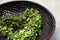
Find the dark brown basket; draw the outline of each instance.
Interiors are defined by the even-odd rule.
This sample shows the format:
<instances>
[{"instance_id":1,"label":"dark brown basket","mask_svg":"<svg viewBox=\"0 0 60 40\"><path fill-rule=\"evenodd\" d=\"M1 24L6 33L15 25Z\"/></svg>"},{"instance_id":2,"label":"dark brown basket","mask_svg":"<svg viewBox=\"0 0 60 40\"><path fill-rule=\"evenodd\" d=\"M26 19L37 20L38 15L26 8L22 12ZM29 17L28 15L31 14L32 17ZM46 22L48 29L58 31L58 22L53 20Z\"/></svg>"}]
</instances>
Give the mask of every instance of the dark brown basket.
<instances>
[{"instance_id":1,"label":"dark brown basket","mask_svg":"<svg viewBox=\"0 0 60 40\"><path fill-rule=\"evenodd\" d=\"M52 14L50 13L52 12L50 12L45 8L39 4L33 2L27 1L12 1L14 2L10 2L0 5L0 17L6 13L11 13L13 15L21 15L22 12L27 8L33 8L39 10L39 11L42 16L43 21L42 30L42 35L39 35L37 38L37 40L49 40L49 39L52 35L54 33L55 27L55 20ZM0 40L3 40L2 36L0 36Z\"/></svg>"}]
</instances>

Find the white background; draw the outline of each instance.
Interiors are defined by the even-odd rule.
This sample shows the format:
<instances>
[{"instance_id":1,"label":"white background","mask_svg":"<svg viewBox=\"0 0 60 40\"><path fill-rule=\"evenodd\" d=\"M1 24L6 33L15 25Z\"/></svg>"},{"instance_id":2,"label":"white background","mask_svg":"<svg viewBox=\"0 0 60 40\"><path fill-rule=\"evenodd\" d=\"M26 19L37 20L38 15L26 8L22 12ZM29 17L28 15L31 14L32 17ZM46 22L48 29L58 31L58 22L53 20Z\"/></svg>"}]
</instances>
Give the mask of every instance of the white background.
<instances>
[{"instance_id":1,"label":"white background","mask_svg":"<svg viewBox=\"0 0 60 40\"><path fill-rule=\"evenodd\" d=\"M53 35L50 39L51 40L60 40L60 0L28 0L31 1L38 3L42 5L48 9L49 9L52 14L54 15L56 22L56 29ZM14 1L12 0L0 0L0 4L10 1Z\"/></svg>"}]
</instances>

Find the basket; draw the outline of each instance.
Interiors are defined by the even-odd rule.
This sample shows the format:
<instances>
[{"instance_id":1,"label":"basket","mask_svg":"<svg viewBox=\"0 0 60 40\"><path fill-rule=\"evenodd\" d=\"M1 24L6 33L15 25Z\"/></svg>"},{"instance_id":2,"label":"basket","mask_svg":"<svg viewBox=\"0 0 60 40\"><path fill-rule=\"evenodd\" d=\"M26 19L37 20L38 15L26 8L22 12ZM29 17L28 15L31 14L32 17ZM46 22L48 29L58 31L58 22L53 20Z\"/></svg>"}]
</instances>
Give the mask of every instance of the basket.
<instances>
[{"instance_id":1,"label":"basket","mask_svg":"<svg viewBox=\"0 0 60 40\"><path fill-rule=\"evenodd\" d=\"M1 17L1 16L5 14L6 13L11 13L13 15L18 15L16 16L22 15L22 12L27 8L33 8L39 10L39 11L41 15L43 20L42 31L42 35L37 36L37 40L49 40L49 39L52 35L54 33L55 27L55 20L52 14L50 14L52 13L48 11L50 10L48 10L44 7L39 4L29 1L13 1L11 2L10 2L0 5L0 19ZM0 40L6 40L4 38L0 33Z\"/></svg>"}]
</instances>

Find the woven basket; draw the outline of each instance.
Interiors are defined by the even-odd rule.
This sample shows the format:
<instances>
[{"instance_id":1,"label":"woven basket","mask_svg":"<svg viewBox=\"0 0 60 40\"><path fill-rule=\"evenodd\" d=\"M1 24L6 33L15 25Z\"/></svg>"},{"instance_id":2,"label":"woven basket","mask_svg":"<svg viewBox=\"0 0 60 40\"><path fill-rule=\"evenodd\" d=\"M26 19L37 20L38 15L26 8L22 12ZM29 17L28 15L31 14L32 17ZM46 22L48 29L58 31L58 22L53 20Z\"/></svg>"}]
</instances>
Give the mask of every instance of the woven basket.
<instances>
[{"instance_id":1,"label":"woven basket","mask_svg":"<svg viewBox=\"0 0 60 40\"><path fill-rule=\"evenodd\" d=\"M41 15L43 20L42 31L42 35L37 36L37 40L49 40L49 39L52 35L54 33L55 27L55 20L52 14L50 13L52 12L50 12L45 8L39 4L33 2L27 1L13 1L11 2L10 2L0 5L0 17L6 13L11 13L13 15L21 15L23 11L27 8L33 8L39 10L39 11ZM4 40L3 36L1 34L0 36L0 40Z\"/></svg>"}]
</instances>

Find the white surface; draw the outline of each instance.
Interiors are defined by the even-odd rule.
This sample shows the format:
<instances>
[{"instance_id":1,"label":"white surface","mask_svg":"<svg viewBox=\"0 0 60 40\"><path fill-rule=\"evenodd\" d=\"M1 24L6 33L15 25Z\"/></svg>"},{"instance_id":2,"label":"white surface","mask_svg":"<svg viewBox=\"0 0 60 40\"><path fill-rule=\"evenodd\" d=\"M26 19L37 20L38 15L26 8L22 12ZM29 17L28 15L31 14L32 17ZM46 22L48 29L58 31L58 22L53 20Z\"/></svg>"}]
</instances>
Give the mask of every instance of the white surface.
<instances>
[{"instance_id":1,"label":"white surface","mask_svg":"<svg viewBox=\"0 0 60 40\"><path fill-rule=\"evenodd\" d=\"M56 20L56 29L53 35L50 39L51 40L60 40L60 7L59 9L60 5L60 0L29 0L32 1L36 2L44 6L48 9L50 10L50 11L54 16ZM13 1L11 0L0 0L0 4L3 3L7 2L8 1Z\"/></svg>"}]
</instances>

